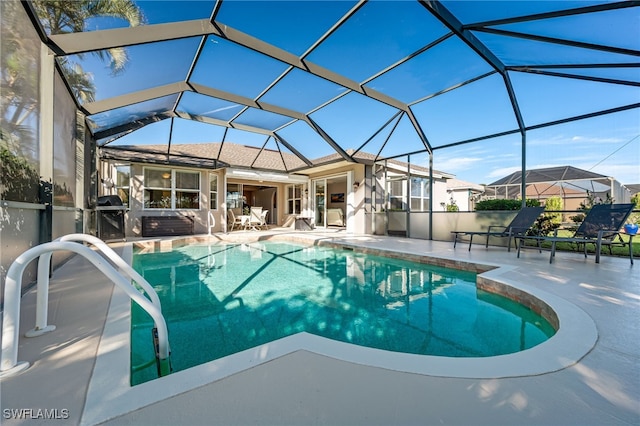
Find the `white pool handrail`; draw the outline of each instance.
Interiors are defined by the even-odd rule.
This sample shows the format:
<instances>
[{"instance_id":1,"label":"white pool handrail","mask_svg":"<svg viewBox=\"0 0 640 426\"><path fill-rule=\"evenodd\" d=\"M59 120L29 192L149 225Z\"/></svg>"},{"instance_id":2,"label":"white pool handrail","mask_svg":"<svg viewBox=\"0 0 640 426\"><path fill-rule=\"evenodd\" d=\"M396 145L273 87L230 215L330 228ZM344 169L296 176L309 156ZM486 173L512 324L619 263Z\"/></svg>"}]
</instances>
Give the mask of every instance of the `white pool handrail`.
<instances>
[{"instance_id":1,"label":"white pool handrail","mask_svg":"<svg viewBox=\"0 0 640 426\"><path fill-rule=\"evenodd\" d=\"M86 242L94 246L123 273L138 284L145 292L153 304L157 306L160 311L162 310L160 299L151 285L121 257L110 247L102 240L94 236L80 233L70 234L58 238L54 241ZM34 337L55 330L55 326L47 324L48 312L48 303L49 273L51 260L53 252L51 251L40 255L38 262L37 285L36 320L35 327L26 333L26 337Z\"/></svg>"},{"instance_id":2,"label":"white pool handrail","mask_svg":"<svg viewBox=\"0 0 640 426\"><path fill-rule=\"evenodd\" d=\"M169 362L169 350L168 333L166 323L159 308L135 288L130 281L120 273L99 254L87 247L76 242L64 241L55 241L36 246L26 251L14 261L7 272L5 284L3 324L2 329L2 350L0 360L0 378L12 376L21 372L29 367L29 362L18 363L17 359L19 336L21 284L23 272L31 261L44 254L60 250L70 251L82 255L118 286L151 316L157 329L158 339L158 357L160 364L166 366ZM39 276L42 272L38 267Z\"/></svg>"},{"instance_id":3,"label":"white pool handrail","mask_svg":"<svg viewBox=\"0 0 640 426\"><path fill-rule=\"evenodd\" d=\"M212 228L214 228L216 224L215 217L214 217L212 212L209 209L207 219L208 235L211 236L212 234Z\"/></svg>"}]
</instances>

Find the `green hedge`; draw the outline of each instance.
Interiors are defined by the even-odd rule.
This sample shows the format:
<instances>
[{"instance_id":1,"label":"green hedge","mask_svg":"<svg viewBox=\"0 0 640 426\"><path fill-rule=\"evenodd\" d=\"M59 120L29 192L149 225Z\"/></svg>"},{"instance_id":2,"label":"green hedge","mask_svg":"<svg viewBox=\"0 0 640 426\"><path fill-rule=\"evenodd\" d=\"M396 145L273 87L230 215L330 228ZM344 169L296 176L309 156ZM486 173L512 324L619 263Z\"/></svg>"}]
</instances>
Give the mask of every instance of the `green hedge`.
<instances>
[{"instance_id":1,"label":"green hedge","mask_svg":"<svg viewBox=\"0 0 640 426\"><path fill-rule=\"evenodd\" d=\"M499 211L519 210L521 208L522 202L521 200L507 199L494 199L492 200L484 200L476 203L475 210L478 211L486 211L490 210ZM526 207L535 207L540 206L540 201L532 199L526 199Z\"/></svg>"}]
</instances>

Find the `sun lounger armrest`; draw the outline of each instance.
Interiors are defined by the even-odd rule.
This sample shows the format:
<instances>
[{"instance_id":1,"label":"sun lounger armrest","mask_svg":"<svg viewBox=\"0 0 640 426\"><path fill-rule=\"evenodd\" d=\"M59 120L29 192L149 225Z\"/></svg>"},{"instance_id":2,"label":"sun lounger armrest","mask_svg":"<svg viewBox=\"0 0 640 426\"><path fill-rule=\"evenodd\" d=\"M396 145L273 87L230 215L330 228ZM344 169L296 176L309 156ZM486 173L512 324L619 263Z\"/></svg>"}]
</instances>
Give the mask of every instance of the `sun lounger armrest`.
<instances>
[{"instance_id":1,"label":"sun lounger armrest","mask_svg":"<svg viewBox=\"0 0 640 426\"><path fill-rule=\"evenodd\" d=\"M515 234L516 232L520 232L524 233L531 228L525 227L510 227L509 230L512 233L510 234Z\"/></svg>"},{"instance_id":2,"label":"sun lounger armrest","mask_svg":"<svg viewBox=\"0 0 640 426\"><path fill-rule=\"evenodd\" d=\"M599 241L606 240L611 240L611 242L615 241L616 237L618 237L621 239L619 231L613 231L605 229L601 230L600 231L599 229L597 238Z\"/></svg>"},{"instance_id":3,"label":"sun lounger armrest","mask_svg":"<svg viewBox=\"0 0 640 426\"><path fill-rule=\"evenodd\" d=\"M506 226L494 225L490 225L488 228L487 233L491 233L500 232L506 233L508 230ZM501 231L495 231L499 229Z\"/></svg>"}]
</instances>

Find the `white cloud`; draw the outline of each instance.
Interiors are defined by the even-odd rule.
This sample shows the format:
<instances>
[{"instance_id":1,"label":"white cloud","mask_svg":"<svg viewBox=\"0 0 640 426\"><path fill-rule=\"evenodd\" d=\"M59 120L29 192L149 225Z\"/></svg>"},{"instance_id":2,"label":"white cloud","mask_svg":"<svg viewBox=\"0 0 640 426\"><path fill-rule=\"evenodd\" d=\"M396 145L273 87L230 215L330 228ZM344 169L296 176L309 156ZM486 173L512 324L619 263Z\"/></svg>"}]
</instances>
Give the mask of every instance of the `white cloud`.
<instances>
[{"instance_id":1,"label":"white cloud","mask_svg":"<svg viewBox=\"0 0 640 426\"><path fill-rule=\"evenodd\" d=\"M443 160L437 161L434 158L434 168L446 172L455 172L467 169L482 161L482 158L470 157L454 157L450 158L447 158Z\"/></svg>"},{"instance_id":2,"label":"white cloud","mask_svg":"<svg viewBox=\"0 0 640 426\"><path fill-rule=\"evenodd\" d=\"M608 138L598 137L573 136L571 139L572 142L587 143L596 143L600 144L619 143L626 142L626 140L620 138L606 137Z\"/></svg>"},{"instance_id":3,"label":"white cloud","mask_svg":"<svg viewBox=\"0 0 640 426\"><path fill-rule=\"evenodd\" d=\"M591 171L602 175L614 177L619 182L623 184L635 184L640 183L640 165L636 164L603 164L593 168Z\"/></svg>"},{"instance_id":4,"label":"white cloud","mask_svg":"<svg viewBox=\"0 0 640 426\"><path fill-rule=\"evenodd\" d=\"M548 137L540 138L532 138L527 140L527 146L545 146L566 145L577 146L574 144L620 144L628 141L629 140L621 137L595 137L597 136L567 135L559 134Z\"/></svg>"}]
</instances>

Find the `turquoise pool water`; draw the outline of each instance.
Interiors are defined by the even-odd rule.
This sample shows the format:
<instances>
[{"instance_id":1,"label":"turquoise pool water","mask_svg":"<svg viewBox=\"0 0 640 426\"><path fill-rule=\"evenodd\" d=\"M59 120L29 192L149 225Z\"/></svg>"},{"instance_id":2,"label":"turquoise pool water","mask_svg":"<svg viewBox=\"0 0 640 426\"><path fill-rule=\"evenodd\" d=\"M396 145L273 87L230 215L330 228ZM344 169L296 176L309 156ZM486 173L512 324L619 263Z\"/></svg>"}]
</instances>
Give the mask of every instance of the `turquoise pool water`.
<instances>
[{"instance_id":1,"label":"turquoise pool water","mask_svg":"<svg viewBox=\"0 0 640 426\"><path fill-rule=\"evenodd\" d=\"M303 331L336 340L384 350L450 357L486 357L522 351L546 340L556 332L547 321L527 308L506 298L476 289L474 273L343 250L314 246L310 247L280 242L260 242L247 244L190 245L164 253L134 254L134 267L154 286L161 300L168 326L173 370L179 371ZM151 335L152 321L135 303L132 307L132 385L157 378Z\"/></svg>"}]
</instances>

